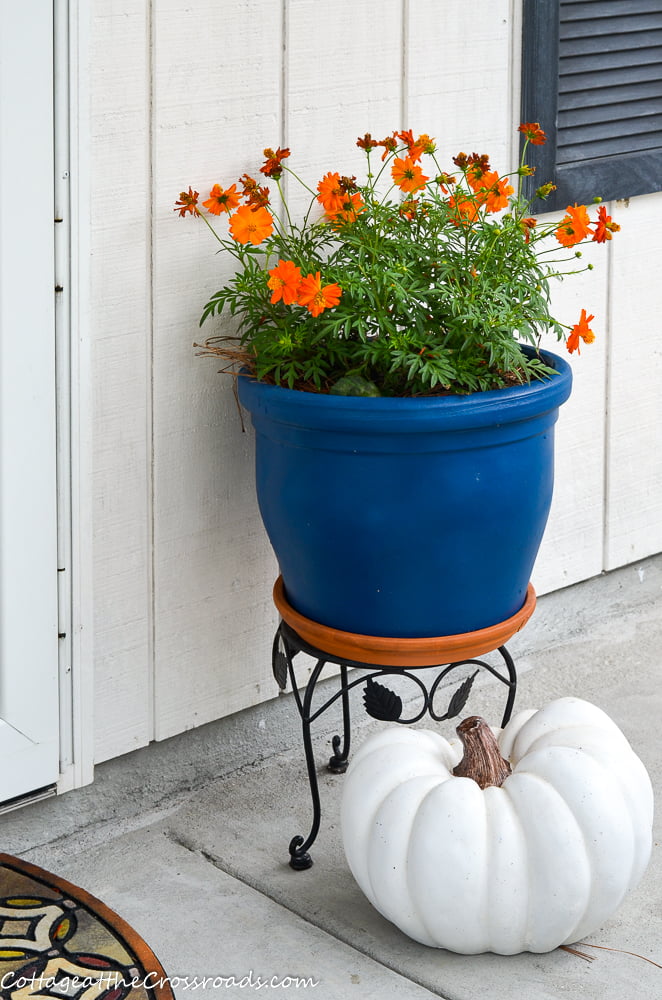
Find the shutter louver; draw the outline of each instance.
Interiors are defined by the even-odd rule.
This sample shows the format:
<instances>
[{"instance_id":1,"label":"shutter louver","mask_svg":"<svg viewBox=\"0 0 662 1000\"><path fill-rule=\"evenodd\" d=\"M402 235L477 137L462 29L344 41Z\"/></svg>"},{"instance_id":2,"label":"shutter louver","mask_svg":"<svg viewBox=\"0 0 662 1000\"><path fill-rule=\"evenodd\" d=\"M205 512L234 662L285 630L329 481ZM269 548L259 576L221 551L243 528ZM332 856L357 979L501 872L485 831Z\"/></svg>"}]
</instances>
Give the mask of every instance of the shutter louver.
<instances>
[{"instance_id":1,"label":"shutter louver","mask_svg":"<svg viewBox=\"0 0 662 1000\"><path fill-rule=\"evenodd\" d=\"M662 9L658 0L560 0L559 87L557 114L557 163L564 164L618 154L662 148Z\"/></svg>"}]
</instances>

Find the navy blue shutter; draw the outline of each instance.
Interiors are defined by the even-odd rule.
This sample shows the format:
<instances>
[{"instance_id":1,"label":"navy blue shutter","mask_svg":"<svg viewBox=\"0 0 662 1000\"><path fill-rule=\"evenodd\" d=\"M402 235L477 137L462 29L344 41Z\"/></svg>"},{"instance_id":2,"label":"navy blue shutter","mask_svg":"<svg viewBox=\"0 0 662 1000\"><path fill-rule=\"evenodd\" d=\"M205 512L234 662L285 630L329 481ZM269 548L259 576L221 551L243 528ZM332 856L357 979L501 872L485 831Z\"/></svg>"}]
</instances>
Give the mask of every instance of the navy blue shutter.
<instances>
[{"instance_id":1,"label":"navy blue shutter","mask_svg":"<svg viewBox=\"0 0 662 1000\"><path fill-rule=\"evenodd\" d=\"M574 203L586 203L598 194L606 201L662 190L662 0L524 0L522 103L522 121L538 121L549 136L546 146L530 148L529 162L536 166L536 175L527 184L528 193L549 180L557 185L557 190L545 203L549 209L562 208ZM534 207L539 212L543 207L539 201Z\"/></svg>"}]
</instances>

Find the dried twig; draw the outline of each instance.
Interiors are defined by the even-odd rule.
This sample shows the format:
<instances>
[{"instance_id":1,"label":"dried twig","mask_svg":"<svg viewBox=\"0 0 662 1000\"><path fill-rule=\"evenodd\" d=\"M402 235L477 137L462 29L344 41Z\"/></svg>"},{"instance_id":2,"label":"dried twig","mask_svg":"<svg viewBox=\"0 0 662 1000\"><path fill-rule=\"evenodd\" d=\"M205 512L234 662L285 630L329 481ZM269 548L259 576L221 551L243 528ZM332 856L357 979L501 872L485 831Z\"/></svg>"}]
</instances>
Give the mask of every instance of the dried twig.
<instances>
[{"instance_id":1,"label":"dried twig","mask_svg":"<svg viewBox=\"0 0 662 1000\"><path fill-rule=\"evenodd\" d=\"M583 946L627 954L647 962L662 970L662 965L646 957L630 951L596 944L591 944L587 942L582 942Z\"/></svg>"},{"instance_id":2,"label":"dried twig","mask_svg":"<svg viewBox=\"0 0 662 1000\"><path fill-rule=\"evenodd\" d=\"M227 343L230 338L220 337L211 337L202 344L194 343L193 347L198 348L198 356L217 356L228 363L221 369L220 373L237 374L237 369L246 368L251 372L254 367L254 355L239 345L234 346Z\"/></svg>"},{"instance_id":3,"label":"dried twig","mask_svg":"<svg viewBox=\"0 0 662 1000\"><path fill-rule=\"evenodd\" d=\"M583 959L589 962L595 961L595 956L587 955L580 951L572 947L564 945L560 945L560 949Z\"/></svg>"},{"instance_id":4,"label":"dried twig","mask_svg":"<svg viewBox=\"0 0 662 1000\"><path fill-rule=\"evenodd\" d=\"M658 968L662 969L662 965L656 962L651 959L634 952L622 949L585 942L582 942L582 947L589 947L629 955L637 958L649 963ZM561 945L560 949L577 956L589 962L594 961L596 956L587 955L577 949L569 946Z\"/></svg>"}]
</instances>

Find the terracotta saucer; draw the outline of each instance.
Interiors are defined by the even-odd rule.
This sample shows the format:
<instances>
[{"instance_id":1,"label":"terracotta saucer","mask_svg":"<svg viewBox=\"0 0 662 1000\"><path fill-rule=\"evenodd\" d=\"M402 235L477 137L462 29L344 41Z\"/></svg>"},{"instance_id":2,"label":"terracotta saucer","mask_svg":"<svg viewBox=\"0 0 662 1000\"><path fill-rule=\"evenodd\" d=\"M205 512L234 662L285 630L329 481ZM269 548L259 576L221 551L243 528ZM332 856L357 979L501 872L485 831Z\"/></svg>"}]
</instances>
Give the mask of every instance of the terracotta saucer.
<instances>
[{"instance_id":1,"label":"terracotta saucer","mask_svg":"<svg viewBox=\"0 0 662 1000\"><path fill-rule=\"evenodd\" d=\"M455 635L419 638L402 638L361 635L342 631L317 623L297 612L286 599L282 577L278 577L273 590L274 602L283 619L305 642L337 658L378 665L407 667L439 665L476 657L494 650L503 645L526 624L535 609L536 597L533 586L529 584L524 605L516 614L502 622L480 630Z\"/></svg>"}]
</instances>

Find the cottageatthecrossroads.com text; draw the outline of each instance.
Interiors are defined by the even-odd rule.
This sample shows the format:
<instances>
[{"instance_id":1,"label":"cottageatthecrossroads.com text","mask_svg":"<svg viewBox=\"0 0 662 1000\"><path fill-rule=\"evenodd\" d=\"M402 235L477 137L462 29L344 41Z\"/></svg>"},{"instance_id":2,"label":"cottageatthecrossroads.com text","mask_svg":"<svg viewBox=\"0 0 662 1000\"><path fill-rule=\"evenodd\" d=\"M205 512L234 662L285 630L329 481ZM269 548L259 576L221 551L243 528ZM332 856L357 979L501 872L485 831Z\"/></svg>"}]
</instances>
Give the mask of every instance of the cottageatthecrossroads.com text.
<instances>
[{"instance_id":1,"label":"cottageatthecrossroads.com text","mask_svg":"<svg viewBox=\"0 0 662 1000\"><path fill-rule=\"evenodd\" d=\"M321 982L311 977L285 976L262 977L251 970L243 976L225 976L221 975L201 976L194 975L164 976L153 973L127 980L119 972L105 973L84 978L76 976L36 976L22 977L18 972L7 972L0 979L0 990L5 991L23 990L29 987L31 993L44 989L54 991L63 996L78 995L78 991L91 988L110 990L121 988L142 988L156 990L168 986L172 989L207 990L234 988L259 990L270 989L300 989L315 988Z\"/></svg>"}]
</instances>

